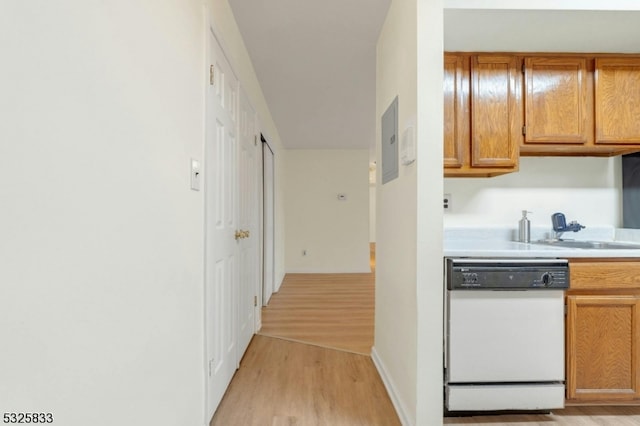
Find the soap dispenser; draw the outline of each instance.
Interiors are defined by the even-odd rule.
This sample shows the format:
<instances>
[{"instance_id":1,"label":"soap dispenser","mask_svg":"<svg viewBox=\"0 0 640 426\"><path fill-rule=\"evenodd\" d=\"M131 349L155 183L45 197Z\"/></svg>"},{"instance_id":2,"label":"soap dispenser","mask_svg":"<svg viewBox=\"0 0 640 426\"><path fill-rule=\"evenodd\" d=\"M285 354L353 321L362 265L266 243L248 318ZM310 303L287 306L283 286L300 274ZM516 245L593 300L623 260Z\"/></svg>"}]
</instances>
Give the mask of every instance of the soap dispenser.
<instances>
[{"instance_id":1,"label":"soap dispenser","mask_svg":"<svg viewBox=\"0 0 640 426\"><path fill-rule=\"evenodd\" d=\"M530 222L528 218L527 219L527 214L532 212L522 210L522 217L519 222L519 242L530 243Z\"/></svg>"}]
</instances>

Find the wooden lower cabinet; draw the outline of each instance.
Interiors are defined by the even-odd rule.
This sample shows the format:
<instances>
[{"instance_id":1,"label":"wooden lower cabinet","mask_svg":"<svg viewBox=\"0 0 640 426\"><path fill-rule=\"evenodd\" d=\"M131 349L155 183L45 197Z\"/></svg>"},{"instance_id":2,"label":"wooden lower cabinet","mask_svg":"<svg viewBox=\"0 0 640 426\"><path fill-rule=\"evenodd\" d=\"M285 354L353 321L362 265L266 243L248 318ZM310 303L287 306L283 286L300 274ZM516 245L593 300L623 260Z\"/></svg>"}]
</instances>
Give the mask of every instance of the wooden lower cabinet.
<instances>
[{"instance_id":1,"label":"wooden lower cabinet","mask_svg":"<svg viewBox=\"0 0 640 426\"><path fill-rule=\"evenodd\" d=\"M640 296L632 294L604 294L568 295L567 300L567 401L572 402L607 402L640 400Z\"/></svg>"}]
</instances>

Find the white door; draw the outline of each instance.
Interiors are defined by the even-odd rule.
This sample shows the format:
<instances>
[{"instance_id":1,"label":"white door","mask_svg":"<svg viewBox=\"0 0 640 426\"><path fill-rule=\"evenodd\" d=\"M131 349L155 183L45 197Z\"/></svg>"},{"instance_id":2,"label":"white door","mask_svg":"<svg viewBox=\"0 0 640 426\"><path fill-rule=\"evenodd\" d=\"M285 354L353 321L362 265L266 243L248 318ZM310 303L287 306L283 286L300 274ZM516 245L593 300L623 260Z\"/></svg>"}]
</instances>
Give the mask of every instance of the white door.
<instances>
[{"instance_id":1,"label":"white door","mask_svg":"<svg viewBox=\"0 0 640 426\"><path fill-rule=\"evenodd\" d=\"M239 241L240 251L239 298L238 307L239 311L238 346L238 360L242 357L254 333L255 316L260 279L259 274L259 230L259 195L258 180L259 176L258 149L256 130L256 114L245 93L241 90L240 100L239 127L239 226L243 234Z\"/></svg>"},{"instance_id":2,"label":"white door","mask_svg":"<svg viewBox=\"0 0 640 426\"><path fill-rule=\"evenodd\" d=\"M237 219L237 151L238 82L214 36L210 34L209 51L210 63L213 67L210 71L211 77L206 96L207 107L206 124L205 167L205 257L206 338L207 374L207 413L211 419L238 365L237 326L237 289L239 261L238 254L239 249L235 234L238 228Z\"/></svg>"},{"instance_id":3,"label":"white door","mask_svg":"<svg viewBox=\"0 0 640 426\"><path fill-rule=\"evenodd\" d=\"M263 141L263 246L263 298L262 303L266 307L274 290L274 189L274 154L267 142Z\"/></svg>"}]
</instances>

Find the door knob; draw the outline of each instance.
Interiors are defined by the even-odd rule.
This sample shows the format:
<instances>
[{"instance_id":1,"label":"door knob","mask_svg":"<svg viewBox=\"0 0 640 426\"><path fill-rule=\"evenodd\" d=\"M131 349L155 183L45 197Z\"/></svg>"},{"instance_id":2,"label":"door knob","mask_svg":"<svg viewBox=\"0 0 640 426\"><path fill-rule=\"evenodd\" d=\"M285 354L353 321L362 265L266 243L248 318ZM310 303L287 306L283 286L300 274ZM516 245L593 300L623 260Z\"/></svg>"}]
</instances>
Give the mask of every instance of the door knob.
<instances>
[{"instance_id":1,"label":"door knob","mask_svg":"<svg viewBox=\"0 0 640 426\"><path fill-rule=\"evenodd\" d=\"M250 231L246 230L237 230L235 233L235 239L237 240L242 239L249 238L250 234Z\"/></svg>"}]
</instances>

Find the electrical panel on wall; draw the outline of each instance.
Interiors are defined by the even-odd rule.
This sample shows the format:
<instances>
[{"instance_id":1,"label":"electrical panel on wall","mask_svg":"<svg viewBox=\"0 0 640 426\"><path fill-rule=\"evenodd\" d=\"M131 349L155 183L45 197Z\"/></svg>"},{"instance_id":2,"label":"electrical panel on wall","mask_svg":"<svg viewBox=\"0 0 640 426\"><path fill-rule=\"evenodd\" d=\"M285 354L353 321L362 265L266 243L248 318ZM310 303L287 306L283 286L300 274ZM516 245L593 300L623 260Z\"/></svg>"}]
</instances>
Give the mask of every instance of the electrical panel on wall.
<instances>
[{"instance_id":1,"label":"electrical panel on wall","mask_svg":"<svg viewBox=\"0 0 640 426\"><path fill-rule=\"evenodd\" d=\"M398 177L398 170L399 166L398 157L398 98L397 95L383 115L381 121L381 132L382 138L381 145L381 163L382 185Z\"/></svg>"}]
</instances>

